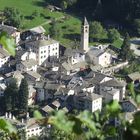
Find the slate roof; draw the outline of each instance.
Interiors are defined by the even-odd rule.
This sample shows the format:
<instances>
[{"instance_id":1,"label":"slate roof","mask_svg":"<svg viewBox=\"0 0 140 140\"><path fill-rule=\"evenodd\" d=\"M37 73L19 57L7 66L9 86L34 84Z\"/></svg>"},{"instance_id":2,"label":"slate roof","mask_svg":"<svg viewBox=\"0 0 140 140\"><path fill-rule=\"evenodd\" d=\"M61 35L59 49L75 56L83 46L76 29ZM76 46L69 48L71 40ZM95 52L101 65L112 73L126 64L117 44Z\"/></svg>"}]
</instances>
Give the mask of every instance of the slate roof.
<instances>
[{"instance_id":1,"label":"slate roof","mask_svg":"<svg viewBox=\"0 0 140 140\"><path fill-rule=\"evenodd\" d=\"M102 49L94 48L94 47L90 49L87 54L92 58L93 57L98 57L106 52Z\"/></svg>"},{"instance_id":2,"label":"slate roof","mask_svg":"<svg viewBox=\"0 0 140 140\"><path fill-rule=\"evenodd\" d=\"M0 58L4 58L10 56L10 55L7 51L2 48L0 48Z\"/></svg>"},{"instance_id":3,"label":"slate roof","mask_svg":"<svg viewBox=\"0 0 140 140\"><path fill-rule=\"evenodd\" d=\"M100 98L104 97L98 94L85 92L84 93L80 93L77 95L75 95L79 98L78 99L82 98L84 100L88 100L92 101L97 99Z\"/></svg>"},{"instance_id":4,"label":"slate roof","mask_svg":"<svg viewBox=\"0 0 140 140\"><path fill-rule=\"evenodd\" d=\"M51 104L58 108L61 106L60 102L58 100L54 100Z\"/></svg>"},{"instance_id":5,"label":"slate roof","mask_svg":"<svg viewBox=\"0 0 140 140\"><path fill-rule=\"evenodd\" d=\"M101 81L106 77L110 77L106 75L98 72L93 72L92 70L86 77L83 79L89 82L94 83L94 84L100 84ZM111 78L111 77L110 78Z\"/></svg>"},{"instance_id":6,"label":"slate roof","mask_svg":"<svg viewBox=\"0 0 140 140\"><path fill-rule=\"evenodd\" d=\"M37 65L37 62L33 59L28 59L30 60L21 61L20 63L25 66L25 67L30 68L33 66Z\"/></svg>"},{"instance_id":7,"label":"slate roof","mask_svg":"<svg viewBox=\"0 0 140 140\"><path fill-rule=\"evenodd\" d=\"M24 78L24 77L19 70L18 70L8 73L5 74L6 77L11 77L11 76L15 78Z\"/></svg>"},{"instance_id":8,"label":"slate roof","mask_svg":"<svg viewBox=\"0 0 140 140\"><path fill-rule=\"evenodd\" d=\"M48 84L48 83L43 87L46 89L57 90L60 86L60 84Z\"/></svg>"},{"instance_id":9,"label":"slate roof","mask_svg":"<svg viewBox=\"0 0 140 140\"><path fill-rule=\"evenodd\" d=\"M111 95L115 95L116 93L119 89L112 88L108 87L110 88L106 87L105 87L103 91L105 93L107 93Z\"/></svg>"},{"instance_id":10,"label":"slate roof","mask_svg":"<svg viewBox=\"0 0 140 140\"><path fill-rule=\"evenodd\" d=\"M130 100L125 100L120 102L120 104L126 103L127 102L131 104L135 107L136 110L137 108L138 107L136 103L133 99L128 99Z\"/></svg>"},{"instance_id":11,"label":"slate roof","mask_svg":"<svg viewBox=\"0 0 140 140\"><path fill-rule=\"evenodd\" d=\"M123 81L119 81L116 79L111 79L111 80L101 83L102 86L105 86L114 87L112 86L117 87L122 87L126 86L126 83Z\"/></svg>"},{"instance_id":12,"label":"slate roof","mask_svg":"<svg viewBox=\"0 0 140 140\"><path fill-rule=\"evenodd\" d=\"M138 72L134 72L136 73L132 73L128 75L129 78L134 81L140 79L140 73Z\"/></svg>"},{"instance_id":13,"label":"slate roof","mask_svg":"<svg viewBox=\"0 0 140 140\"><path fill-rule=\"evenodd\" d=\"M27 120L26 125L27 129L34 128L35 127L39 127L39 125L36 120L35 118L29 118L31 119Z\"/></svg>"},{"instance_id":14,"label":"slate roof","mask_svg":"<svg viewBox=\"0 0 140 140\"><path fill-rule=\"evenodd\" d=\"M83 26L89 25L86 17L84 17L83 25L85 25Z\"/></svg>"},{"instance_id":15,"label":"slate roof","mask_svg":"<svg viewBox=\"0 0 140 140\"><path fill-rule=\"evenodd\" d=\"M33 71L28 71L24 74L27 74L37 79L41 77L42 76L38 73Z\"/></svg>"},{"instance_id":16,"label":"slate roof","mask_svg":"<svg viewBox=\"0 0 140 140\"><path fill-rule=\"evenodd\" d=\"M75 49L67 48L65 51L64 55L67 57L69 56L70 57L76 54L77 53L84 54L84 51L79 49Z\"/></svg>"},{"instance_id":17,"label":"slate roof","mask_svg":"<svg viewBox=\"0 0 140 140\"><path fill-rule=\"evenodd\" d=\"M9 35L11 35L17 31L18 30L14 27L6 25L0 25L0 32L5 32Z\"/></svg>"},{"instance_id":18,"label":"slate roof","mask_svg":"<svg viewBox=\"0 0 140 140\"><path fill-rule=\"evenodd\" d=\"M53 44L58 43L58 41L51 39L46 40L48 39L39 39L28 43L27 44L31 45L29 44L36 46L34 47L38 47L47 46Z\"/></svg>"},{"instance_id":19,"label":"slate roof","mask_svg":"<svg viewBox=\"0 0 140 140\"><path fill-rule=\"evenodd\" d=\"M38 83L37 81L34 87L37 88L43 88L44 86L44 82L40 81Z\"/></svg>"},{"instance_id":20,"label":"slate roof","mask_svg":"<svg viewBox=\"0 0 140 140\"><path fill-rule=\"evenodd\" d=\"M32 32L34 32L40 34L47 32L46 31L42 26L39 26L35 27L29 30Z\"/></svg>"},{"instance_id":21,"label":"slate roof","mask_svg":"<svg viewBox=\"0 0 140 140\"><path fill-rule=\"evenodd\" d=\"M71 63L67 63L67 62L62 63L63 68L68 71L73 70L80 68L86 68L84 67L88 64L87 63L83 61L78 63L77 63L73 65Z\"/></svg>"},{"instance_id":22,"label":"slate roof","mask_svg":"<svg viewBox=\"0 0 140 140\"><path fill-rule=\"evenodd\" d=\"M20 60L22 55L26 52L26 51L22 49L23 50L19 50L16 52L16 56L17 60Z\"/></svg>"},{"instance_id":23,"label":"slate roof","mask_svg":"<svg viewBox=\"0 0 140 140\"><path fill-rule=\"evenodd\" d=\"M47 113L54 111L54 109L48 105L44 106L41 110L42 110Z\"/></svg>"}]
</instances>

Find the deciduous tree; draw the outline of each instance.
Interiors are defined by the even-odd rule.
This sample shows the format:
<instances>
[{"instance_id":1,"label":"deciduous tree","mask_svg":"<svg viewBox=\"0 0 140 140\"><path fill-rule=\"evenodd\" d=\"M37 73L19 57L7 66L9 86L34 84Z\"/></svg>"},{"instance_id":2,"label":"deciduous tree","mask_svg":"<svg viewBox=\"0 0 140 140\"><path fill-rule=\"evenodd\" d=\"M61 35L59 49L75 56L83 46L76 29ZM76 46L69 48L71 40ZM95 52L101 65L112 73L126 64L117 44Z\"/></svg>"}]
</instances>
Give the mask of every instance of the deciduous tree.
<instances>
[{"instance_id":1,"label":"deciduous tree","mask_svg":"<svg viewBox=\"0 0 140 140\"><path fill-rule=\"evenodd\" d=\"M108 35L107 33L108 37L108 38L112 44L115 40L121 39L120 38L120 34L117 29L113 28L114 29L109 29L108 31Z\"/></svg>"}]
</instances>

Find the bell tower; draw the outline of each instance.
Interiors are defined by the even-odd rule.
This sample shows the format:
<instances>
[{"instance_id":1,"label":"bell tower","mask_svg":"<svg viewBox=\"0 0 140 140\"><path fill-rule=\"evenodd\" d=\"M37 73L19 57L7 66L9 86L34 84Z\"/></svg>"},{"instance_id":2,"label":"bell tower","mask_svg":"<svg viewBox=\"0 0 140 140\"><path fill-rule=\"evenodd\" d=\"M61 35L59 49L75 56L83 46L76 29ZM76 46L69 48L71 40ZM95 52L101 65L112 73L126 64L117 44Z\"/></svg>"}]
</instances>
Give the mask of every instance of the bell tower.
<instances>
[{"instance_id":1,"label":"bell tower","mask_svg":"<svg viewBox=\"0 0 140 140\"><path fill-rule=\"evenodd\" d=\"M82 24L81 33L81 49L85 51L86 53L89 49L89 25L87 20L85 16L84 21Z\"/></svg>"}]
</instances>

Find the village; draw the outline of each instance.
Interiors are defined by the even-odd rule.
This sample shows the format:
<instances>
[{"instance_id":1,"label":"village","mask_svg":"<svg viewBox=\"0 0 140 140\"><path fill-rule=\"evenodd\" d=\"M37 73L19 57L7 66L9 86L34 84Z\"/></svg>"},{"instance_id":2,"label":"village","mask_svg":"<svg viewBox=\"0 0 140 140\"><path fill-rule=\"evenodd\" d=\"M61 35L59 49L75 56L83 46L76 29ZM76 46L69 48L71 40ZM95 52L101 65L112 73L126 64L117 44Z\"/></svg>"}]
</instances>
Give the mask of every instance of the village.
<instances>
[{"instance_id":1,"label":"village","mask_svg":"<svg viewBox=\"0 0 140 140\"><path fill-rule=\"evenodd\" d=\"M104 45L90 46L89 41L89 32L90 28L87 19L85 17L81 26L81 37L80 48L65 48L65 46L60 45L59 40L55 40L49 35L45 35L45 29L41 26L39 26L23 32L20 32L14 27L2 24L0 26L0 32L4 31L6 32L15 39L16 47L16 56L12 57L1 45L0 52L0 98L4 97L5 90L14 77L16 80L18 87L20 86L22 79L26 79L28 83L28 90L29 94L28 99L28 106L31 107L38 105L39 110L44 117L48 116L52 111L57 110L63 110L68 113L74 110L88 110L91 112L100 111L101 113L104 108L105 104L109 103L110 101L115 100L119 102L125 115L124 119L128 120L130 123L133 119L133 114L139 110L138 106L133 100L127 91L126 88L129 83L133 82L135 87L139 86L140 75L139 71L125 76L125 80L117 77L116 78L114 73L129 65L129 61L123 61L119 58L117 53L108 45ZM13 124L19 129L24 129L26 133L26 138L28 139L33 136L38 136L42 135L43 129L35 120L29 111L24 118L20 120L16 118L12 112L4 112L0 108L0 117L9 120ZM114 124L115 126L119 125L119 122L115 119Z\"/></svg>"}]
</instances>

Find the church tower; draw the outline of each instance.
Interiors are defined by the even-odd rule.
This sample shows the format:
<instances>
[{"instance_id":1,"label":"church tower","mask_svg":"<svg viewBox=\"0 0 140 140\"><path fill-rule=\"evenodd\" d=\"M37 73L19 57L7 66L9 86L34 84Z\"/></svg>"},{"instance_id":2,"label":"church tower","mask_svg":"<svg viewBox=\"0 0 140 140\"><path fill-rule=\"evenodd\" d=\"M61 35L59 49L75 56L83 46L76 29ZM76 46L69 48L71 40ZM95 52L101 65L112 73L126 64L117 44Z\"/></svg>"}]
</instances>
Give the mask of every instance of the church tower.
<instances>
[{"instance_id":1,"label":"church tower","mask_svg":"<svg viewBox=\"0 0 140 140\"><path fill-rule=\"evenodd\" d=\"M87 20L85 16L84 21L82 25L81 34L81 49L85 51L86 53L89 49L89 25Z\"/></svg>"}]
</instances>

